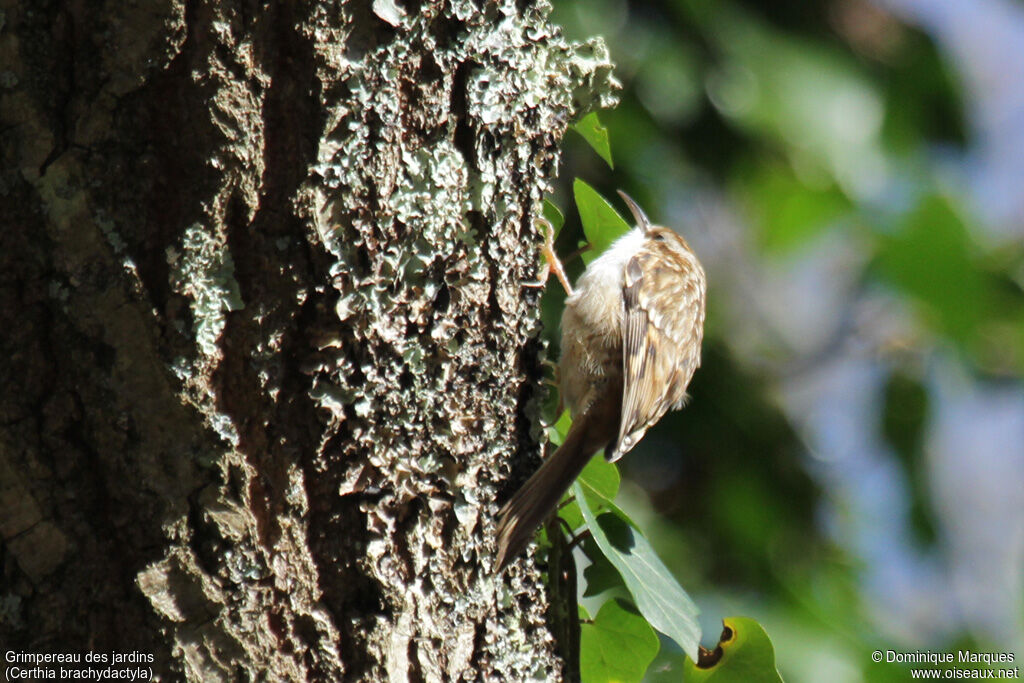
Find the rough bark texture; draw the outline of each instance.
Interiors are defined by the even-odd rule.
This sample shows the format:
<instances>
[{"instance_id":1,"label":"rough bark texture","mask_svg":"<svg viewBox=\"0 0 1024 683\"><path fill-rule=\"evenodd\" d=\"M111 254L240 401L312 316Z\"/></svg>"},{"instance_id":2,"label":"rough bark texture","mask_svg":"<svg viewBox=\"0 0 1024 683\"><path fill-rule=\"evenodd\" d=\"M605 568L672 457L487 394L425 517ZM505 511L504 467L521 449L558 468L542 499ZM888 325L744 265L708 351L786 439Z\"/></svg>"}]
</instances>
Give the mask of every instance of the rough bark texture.
<instances>
[{"instance_id":1,"label":"rough bark texture","mask_svg":"<svg viewBox=\"0 0 1024 683\"><path fill-rule=\"evenodd\" d=\"M0 2L0 543L0 644L17 651L141 651L155 655L154 671L164 680L425 680L553 678L562 667L544 619L546 596L537 571L523 562L499 579L491 574L495 501L512 469L522 472L538 454L536 419L543 349L538 337L537 291L522 285L537 275L535 214L557 164L557 144L570 121L610 101L614 84L602 45L568 45L548 23L546 3L378 0L329 4L175 1L4 0Z\"/></svg>"}]
</instances>

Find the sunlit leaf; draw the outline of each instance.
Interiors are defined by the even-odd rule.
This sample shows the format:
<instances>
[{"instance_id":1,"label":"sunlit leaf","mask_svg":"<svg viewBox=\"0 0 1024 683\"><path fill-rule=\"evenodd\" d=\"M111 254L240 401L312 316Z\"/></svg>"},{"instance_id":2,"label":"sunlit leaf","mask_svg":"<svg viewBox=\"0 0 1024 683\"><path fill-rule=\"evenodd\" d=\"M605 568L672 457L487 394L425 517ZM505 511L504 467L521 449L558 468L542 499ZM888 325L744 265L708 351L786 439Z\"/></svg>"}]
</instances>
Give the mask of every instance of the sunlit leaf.
<instances>
[{"instance_id":1,"label":"sunlit leaf","mask_svg":"<svg viewBox=\"0 0 1024 683\"><path fill-rule=\"evenodd\" d=\"M564 216L560 209L552 202L548 199L544 199L542 208L543 216L551 225L554 231L554 235L557 236L564 224Z\"/></svg>"},{"instance_id":2,"label":"sunlit leaf","mask_svg":"<svg viewBox=\"0 0 1024 683\"><path fill-rule=\"evenodd\" d=\"M556 423L547 428L548 438L551 443L555 446L561 445L564 441L572 422L570 414L568 410L563 410Z\"/></svg>"},{"instance_id":3,"label":"sunlit leaf","mask_svg":"<svg viewBox=\"0 0 1024 683\"><path fill-rule=\"evenodd\" d=\"M583 683L639 682L659 649L659 640L655 632L643 617L624 608L615 600L609 600L601 607L592 623L581 623L580 644L580 672Z\"/></svg>"},{"instance_id":4,"label":"sunlit leaf","mask_svg":"<svg viewBox=\"0 0 1024 683\"><path fill-rule=\"evenodd\" d=\"M613 463L607 461L601 454L593 456L578 478L590 490L598 494L602 500L613 501L618 492L621 480L617 466ZM603 505L594 511L599 512L604 510Z\"/></svg>"},{"instance_id":5,"label":"sunlit leaf","mask_svg":"<svg viewBox=\"0 0 1024 683\"><path fill-rule=\"evenodd\" d=\"M707 662L698 667L691 658L685 663L683 680L688 683L782 683L782 679L776 668L774 648L762 626L752 619L744 617L731 617L723 620L724 628L718 647L710 654L712 662Z\"/></svg>"},{"instance_id":6,"label":"sunlit leaf","mask_svg":"<svg viewBox=\"0 0 1024 683\"><path fill-rule=\"evenodd\" d=\"M607 163L610 168L614 168L609 141L608 129L602 125L596 112L587 115L577 123L572 126L588 143L601 158Z\"/></svg>"},{"instance_id":7,"label":"sunlit leaf","mask_svg":"<svg viewBox=\"0 0 1024 683\"><path fill-rule=\"evenodd\" d=\"M604 554L619 572L642 614L652 626L676 642L687 653L696 658L700 637L700 630L697 620L697 607L657 556L647 539L634 527L628 517L613 502L583 480L578 480L573 487L580 510L594 539ZM595 509L605 508L611 511L599 515L595 513Z\"/></svg>"},{"instance_id":8,"label":"sunlit leaf","mask_svg":"<svg viewBox=\"0 0 1024 683\"><path fill-rule=\"evenodd\" d=\"M585 235L592 248L581 255L587 264L600 254L618 238L630 230L630 225L620 216L606 199L584 181L576 179L573 186L575 200Z\"/></svg>"},{"instance_id":9,"label":"sunlit leaf","mask_svg":"<svg viewBox=\"0 0 1024 683\"><path fill-rule=\"evenodd\" d=\"M582 526L584 521L578 505L574 499L568 501L564 500L562 506L559 510L558 515L565 521L569 528L575 530ZM567 499L572 497L572 489L566 495Z\"/></svg>"},{"instance_id":10,"label":"sunlit leaf","mask_svg":"<svg viewBox=\"0 0 1024 683\"><path fill-rule=\"evenodd\" d=\"M588 488L598 492L603 499L613 500L618 491L621 479L616 465L607 461L599 455L595 455L590 461L579 476L579 480L585 482ZM560 513L571 529L576 529L582 526L584 520L574 500L564 506ZM572 496L574 492L570 489L566 496ZM598 510L603 511L604 507Z\"/></svg>"}]
</instances>

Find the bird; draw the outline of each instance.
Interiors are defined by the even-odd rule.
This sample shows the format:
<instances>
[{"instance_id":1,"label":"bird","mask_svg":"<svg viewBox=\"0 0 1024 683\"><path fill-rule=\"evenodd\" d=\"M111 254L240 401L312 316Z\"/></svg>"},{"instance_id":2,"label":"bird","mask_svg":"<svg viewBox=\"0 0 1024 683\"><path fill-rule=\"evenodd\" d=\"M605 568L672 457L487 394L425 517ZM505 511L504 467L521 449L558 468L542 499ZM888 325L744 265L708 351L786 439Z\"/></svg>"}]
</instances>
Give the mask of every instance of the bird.
<instances>
[{"instance_id":1,"label":"bird","mask_svg":"<svg viewBox=\"0 0 1024 683\"><path fill-rule=\"evenodd\" d=\"M704 268L685 239L672 229L651 223L641 208L626 193L619 191L637 224L588 265L567 298L561 320L561 356L557 372L560 395L572 418L572 424L563 442L504 505L498 515L496 571L501 571L524 550L533 534L556 507L560 499L594 454L603 449L608 460L615 461L631 450L667 411L679 409L687 398L686 389L700 363L707 286ZM549 240L546 257L555 259Z\"/></svg>"}]
</instances>

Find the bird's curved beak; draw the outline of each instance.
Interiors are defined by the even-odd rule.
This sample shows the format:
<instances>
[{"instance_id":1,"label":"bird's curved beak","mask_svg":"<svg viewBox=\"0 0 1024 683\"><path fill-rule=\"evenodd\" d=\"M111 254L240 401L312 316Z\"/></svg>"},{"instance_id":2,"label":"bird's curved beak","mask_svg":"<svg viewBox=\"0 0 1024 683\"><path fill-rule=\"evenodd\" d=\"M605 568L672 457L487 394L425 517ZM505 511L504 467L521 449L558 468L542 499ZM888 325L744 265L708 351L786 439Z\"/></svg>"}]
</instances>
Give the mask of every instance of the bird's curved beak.
<instances>
[{"instance_id":1,"label":"bird's curved beak","mask_svg":"<svg viewBox=\"0 0 1024 683\"><path fill-rule=\"evenodd\" d=\"M630 210L636 222L637 226L641 228L646 234L651 229L651 224L645 213L633 199L620 189L618 193L626 203Z\"/></svg>"}]
</instances>

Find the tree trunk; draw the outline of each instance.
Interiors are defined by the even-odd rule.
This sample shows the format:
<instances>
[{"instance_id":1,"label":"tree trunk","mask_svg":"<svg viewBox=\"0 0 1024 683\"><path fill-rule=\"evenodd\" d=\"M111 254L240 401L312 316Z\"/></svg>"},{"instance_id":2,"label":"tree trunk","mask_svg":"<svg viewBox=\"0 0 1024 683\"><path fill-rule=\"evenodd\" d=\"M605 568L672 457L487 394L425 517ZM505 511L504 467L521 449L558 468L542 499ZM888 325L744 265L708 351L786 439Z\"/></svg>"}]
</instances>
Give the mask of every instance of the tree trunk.
<instances>
[{"instance_id":1,"label":"tree trunk","mask_svg":"<svg viewBox=\"0 0 1024 683\"><path fill-rule=\"evenodd\" d=\"M538 273L534 217L558 163L557 144L571 120L611 102L614 83L602 44L568 45L547 21L547 3L385 0L326 4L151 0L138 2L0 1L0 289L0 560L0 641L7 652L140 652L161 680L419 680L556 678L562 664L545 619L545 588L533 566L522 562L501 578L492 574L495 502L512 470L523 474L538 457L543 344L538 337L538 290L523 286Z\"/></svg>"}]
</instances>

